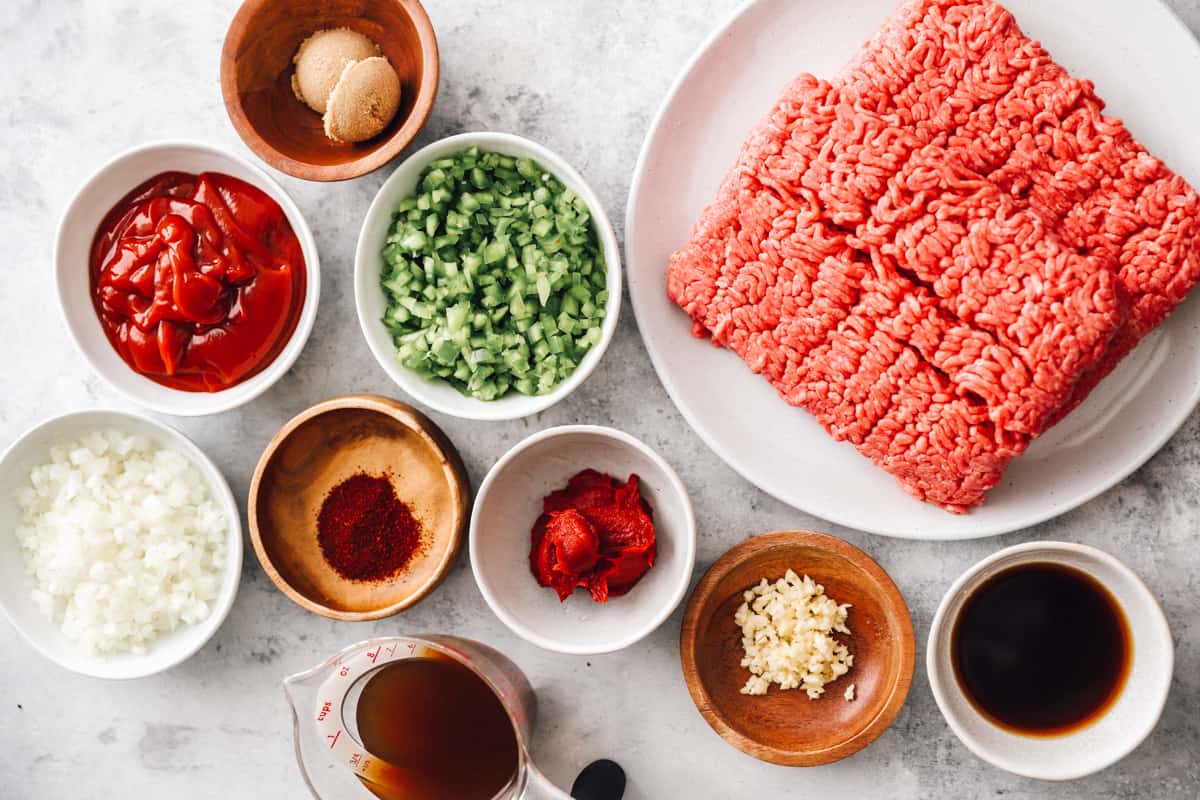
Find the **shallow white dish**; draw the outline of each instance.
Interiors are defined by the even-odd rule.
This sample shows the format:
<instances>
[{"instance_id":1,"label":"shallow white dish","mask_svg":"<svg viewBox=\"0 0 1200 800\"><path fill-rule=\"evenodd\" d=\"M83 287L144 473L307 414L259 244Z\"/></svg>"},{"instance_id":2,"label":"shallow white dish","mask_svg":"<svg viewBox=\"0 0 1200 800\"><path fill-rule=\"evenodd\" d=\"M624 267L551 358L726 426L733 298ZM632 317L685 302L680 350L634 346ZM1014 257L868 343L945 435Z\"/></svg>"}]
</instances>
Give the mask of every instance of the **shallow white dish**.
<instances>
[{"instance_id":1,"label":"shallow white dish","mask_svg":"<svg viewBox=\"0 0 1200 800\"><path fill-rule=\"evenodd\" d=\"M108 410L89 410L52 418L28 430L0 456L0 606L16 630L42 655L71 671L99 678L128 679L147 676L171 668L191 656L209 640L223 622L233 604L240 580L243 549L241 522L237 504L225 479L204 453L182 434L159 422L137 414ZM94 655L86 653L63 635L58 625L42 614L31 599L32 583L25 570L25 562L14 532L19 517L14 497L17 488L28 484L30 469L47 458L50 446L99 429L111 429L146 436L160 446L172 448L186 456L203 475L213 499L229 520L225 569L211 614L204 622L173 631L154 640L145 654Z\"/></svg>"},{"instance_id":2,"label":"shallow white dish","mask_svg":"<svg viewBox=\"0 0 1200 800\"><path fill-rule=\"evenodd\" d=\"M546 429L519 442L492 467L477 491L469 532L469 550L473 573L485 600L501 620L519 636L543 648L570 654L599 654L625 648L652 632L670 616L687 591L695 562L696 526L690 499L677 474L657 453L631 435L607 427L576 425ZM636 472L642 496L652 508L658 552L654 565L628 593L602 604L593 602L586 592L578 590L561 603L552 589L538 585L529 567L530 531L541 512L544 496L565 486L571 476L589 467L624 480Z\"/></svg>"},{"instance_id":3,"label":"shallow white dish","mask_svg":"<svg viewBox=\"0 0 1200 800\"><path fill-rule=\"evenodd\" d=\"M690 320L666 297L665 272L669 255L687 239L693 224L734 161L742 141L791 77L804 70L826 77L834 75L889 14L898 0L866 0L850 4L808 0L755 0L744 5L705 42L675 84L650 129L635 170L627 209L626 238L629 289L638 325L662 382L686 419L710 447L751 482L785 502L836 523L885 535L932 539L965 539L1023 528L1064 513L1111 487L1140 466L1170 438L1200 400L1200 303L1194 298L1180 306L1083 404L1015 461L982 507L965 516L952 515L908 496L893 479L846 444L834 442L811 416L782 402L766 381L751 372L736 355L690 336ZM1200 128L1200 96L1183 88L1181 76L1200 74L1200 45L1176 17L1160 2L1005 0L1027 34L1041 39L1059 62L1095 82L1099 93L1147 147L1193 184L1200 187L1200 151L1191 132Z\"/></svg>"},{"instance_id":4,"label":"shallow white dish","mask_svg":"<svg viewBox=\"0 0 1200 800\"><path fill-rule=\"evenodd\" d=\"M355 259L355 297L360 326L375 359L398 386L417 401L437 411L465 419L502 420L525 417L547 409L571 393L589 376L601 359L615 331L620 310L622 281L620 253L616 235L599 199L583 179L565 160L545 147L516 135L494 132L473 132L451 136L426 146L403 161L380 188L367 213L358 240ZM601 340L590 350L572 374L547 395L527 396L512 392L490 403L465 396L445 381L424 379L400 364L392 338L381 321L387 307L380 281L383 266L382 251L397 205L414 191L421 172L431 161L474 147L507 155L531 157L584 200L590 210L605 258L608 298Z\"/></svg>"},{"instance_id":5,"label":"shallow white dish","mask_svg":"<svg viewBox=\"0 0 1200 800\"><path fill-rule=\"evenodd\" d=\"M195 142L156 142L136 147L114 157L84 183L60 220L55 249L56 280L59 302L67 327L85 359L102 379L129 400L160 413L184 416L198 416L222 412L244 404L263 393L289 370L305 345L316 317L320 288L319 256L311 231L294 202L268 174L241 157L209 145ZM234 386L218 392L190 392L169 388L136 372L123 361L107 339L96 312L91 295L90 254L97 227L109 210L127 193L151 177L166 171L220 172L248 182L270 195L282 208L300 242L306 265L306 289L303 309L286 346L264 370Z\"/></svg>"},{"instance_id":6,"label":"shallow white dish","mask_svg":"<svg viewBox=\"0 0 1200 800\"><path fill-rule=\"evenodd\" d=\"M1096 548L1061 542L1032 542L1003 549L973 566L950 587L940 604L933 621L926 650L926 669L937 705L953 731L972 752L992 764L1021 775L1048 780L1070 780L1095 772L1123 758L1151 733L1163 711L1173 675L1174 649L1167 621L1155 597L1129 568L1112 556ZM1063 736L1047 737L1021 736L1002 729L976 711L958 684L951 657L951 641L955 618L975 588L997 572L1019 564L1036 562L1062 563L1088 573L1109 590L1124 612L1132 639L1133 659L1124 686L1114 704L1091 724Z\"/></svg>"}]
</instances>

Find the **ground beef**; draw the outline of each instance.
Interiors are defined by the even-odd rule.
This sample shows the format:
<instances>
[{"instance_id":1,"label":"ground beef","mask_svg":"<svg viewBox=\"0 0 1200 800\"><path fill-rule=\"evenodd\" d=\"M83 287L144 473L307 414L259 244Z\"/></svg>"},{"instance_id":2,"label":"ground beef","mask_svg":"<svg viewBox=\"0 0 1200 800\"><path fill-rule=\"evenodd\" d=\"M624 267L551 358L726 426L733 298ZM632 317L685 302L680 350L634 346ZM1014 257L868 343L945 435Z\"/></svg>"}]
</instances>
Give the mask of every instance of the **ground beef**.
<instances>
[{"instance_id":1,"label":"ground beef","mask_svg":"<svg viewBox=\"0 0 1200 800\"><path fill-rule=\"evenodd\" d=\"M1200 281L1200 198L1186 182L1144 150L1118 119L1107 117L1090 81L1072 76L1022 32L1010 13L993 0L911 0L903 4L832 82L800 74L749 136L733 168L668 268L668 294L693 320L693 332L735 352L773 384L784 401L809 410L836 439L851 442L916 496L957 512L977 504L1030 442L1070 411Z\"/></svg>"}]
</instances>

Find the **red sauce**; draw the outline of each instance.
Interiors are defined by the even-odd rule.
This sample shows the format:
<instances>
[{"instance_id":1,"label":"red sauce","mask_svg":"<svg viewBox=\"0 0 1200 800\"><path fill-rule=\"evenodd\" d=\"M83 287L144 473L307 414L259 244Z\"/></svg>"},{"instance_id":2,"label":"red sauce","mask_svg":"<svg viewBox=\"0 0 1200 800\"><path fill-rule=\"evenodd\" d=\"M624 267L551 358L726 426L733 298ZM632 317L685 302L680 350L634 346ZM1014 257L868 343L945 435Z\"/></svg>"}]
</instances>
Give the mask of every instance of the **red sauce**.
<instances>
[{"instance_id":1,"label":"red sauce","mask_svg":"<svg viewBox=\"0 0 1200 800\"><path fill-rule=\"evenodd\" d=\"M213 392L228 388L256 374L277 357L296 326L304 302L306 270L300 243L280 206L264 192L244 181L219 173L164 172L135 188L113 207L97 229L91 253L91 279L94 304L107 337L116 351L134 370L159 383L179 390Z\"/></svg>"},{"instance_id":2,"label":"red sauce","mask_svg":"<svg viewBox=\"0 0 1200 800\"><path fill-rule=\"evenodd\" d=\"M624 485L612 476L589 469L572 476L566 487L550 494L543 500L543 513L533 527L530 557L531 570L540 585L553 588L562 602L577 588L587 589L596 603L627 593L653 565L656 555L656 536L650 507L640 495L638 475L632 475Z\"/></svg>"}]
</instances>

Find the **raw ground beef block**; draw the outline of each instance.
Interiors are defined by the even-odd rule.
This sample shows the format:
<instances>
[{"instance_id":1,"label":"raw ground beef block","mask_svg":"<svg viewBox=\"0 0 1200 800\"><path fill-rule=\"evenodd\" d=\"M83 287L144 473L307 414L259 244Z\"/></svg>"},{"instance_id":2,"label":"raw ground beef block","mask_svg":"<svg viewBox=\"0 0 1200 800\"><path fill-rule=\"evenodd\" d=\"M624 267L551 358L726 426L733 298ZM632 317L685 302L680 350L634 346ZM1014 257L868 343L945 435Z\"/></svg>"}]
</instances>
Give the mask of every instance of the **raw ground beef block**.
<instances>
[{"instance_id":1,"label":"raw ground beef block","mask_svg":"<svg viewBox=\"0 0 1200 800\"><path fill-rule=\"evenodd\" d=\"M947 116L964 112L990 96L1001 95L1022 67L1018 49L1024 44L1010 14L997 4L931 0L903 3L843 69L833 82L874 103L878 111L894 110L903 116L897 122L914 127L931 124L939 131L954 127Z\"/></svg>"},{"instance_id":2,"label":"raw ground beef block","mask_svg":"<svg viewBox=\"0 0 1200 800\"><path fill-rule=\"evenodd\" d=\"M868 276L858 313L869 315L879 329L915 349L927 362L947 378L957 394L981 406L998 429L1035 436L1045 429L1058 408L1072 397L1080 372L1070 366L1063 368L1048 359L1032 359L983 328L974 327L947 313L939 299L923 286L912 284L902 277L887 276L886 280ZM1075 332L1060 325L1041 334L1035 344L1043 350L1061 351L1069 358L1078 356L1069 339ZM1103 347L1096 347L1092 363L1100 359Z\"/></svg>"},{"instance_id":3,"label":"raw ground beef block","mask_svg":"<svg viewBox=\"0 0 1200 800\"><path fill-rule=\"evenodd\" d=\"M1007 161L988 176L997 187L1025 204L1067 245L1088 256L1114 260L1118 284L1129 303L1128 325L1117 333L1100 363L1081 377L1076 395L1060 412L1059 419L1077 405L1106 374L1111 371L1145 334L1154 329L1200 280L1200 198L1189 184L1144 150L1119 120L1102 115L1103 101L1086 93L1061 120L1049 120L1022 138Z\"/></svg>"},{"instance_id":4,"label":"raw ground beef block","mask_svg":"<svg viewBox=\"0 0 1200 800\"><path fill-rule=\"evenodd\" d=\"M773 193L732 176L722 191L727 198L711 206L691 243L671 258L669 291L673 300L691 314L696 332L739 353L756 372L763 372L770 381L779 378L787 358L803 358L811 348L821 343L857 302L861 278L867 268L845 244L843 233L830 230L809 213L784 206Z\"/></svg>"},{"instance_id":5,"label":"raw ground beef block","mask_svg":"<svg viewBox=\"0 0 1200 800\"><path fill-rule=\"evenodd\" d=\"M944 141L951 131L966 123L979 105L1006 95L1023 75L1023 65L1037 59L1041 49L1019 34L1008 12L977 4L931 2L906 5L894 24L900 25L907 16L916 27L894 42L885 36L864 48L856 70L848 70L823 97L834 113L825 138L809 145L800 159L786 156L768 165L783 192L816 194L830 222L851 228L869 219L871 206L882 196L887 183L915 151L932 140ZM973 35L954 42L942 37L947 26L972 29ZM900 58L896 46L919 48L920 59ZM791 166L780 169L779 160Z\"/></svg>"},{"instance_id":6,"label":"raw ground beef block","mask_svg":"<svg viewBox=\"0 0 1200 800\"><path fill-rule=\"evenodd\" d=\"M849 441L898 476L908 492L957 512L976 503L998 481L1006 464L1027 446L1028 436L999 431L989 418L986 404L961 392L948 376L922 357L913 346L896 339L870 316L872 294L840 327L802 362L789 362L784 377L776 386L785 401L809 410L836 439ZM946 463L956 464L954 479L945 469Z\"/></svg>"},{"instance_id":7,"label":"raw ground beef block","mask_svg":"<svg viewBox=\"0 0 1200 800\"><path fill-rule=\"evenodd\" d=\"M1037 91L1035 125L1014 125L1015 117L1000 115L991 130L1016 141L1004 161L972 165L975 169L988 172L988 181L1026 206L1067 245L1088 254L1115 259L1121 286L1131 301L1131 336L1134 342L1158 325L1200 278L1200 241L1197 237L1200 199L1189 185L1141 146L1120 120L1103 115L1104 102L1096 96L1089 82L1071 77L1053 64L1043 67L1045 89ZM984 141L976 130L964 130L960 141ZM956 148L960 152L979 152L979 146Z\"/></svg>"},{"instance_id":8,"label":"raw ground beef block","mask_svg":"<svg viewBox=\"0 0 1200 800\"><path fill-rule=\"evenodd\" d=\"M922 500L935 503L949 511L960 513L980 503L986 491L998 483L1007 465L1027 447L1030 437L997 430L988 419L986 409L954 394L944 377L929 369L902 386L887 414L858 448L860 452L897 478L905 490Z\"/></svg>"},{"instance_id":9,"label":"raw ground beef block","mask_svg":"<svg viewBox=\"0 0 1200 800\"><path fill-rule=\"evenodd\" d=\"M1042 430L1035 421L1050 418L1054 409L1067 400L1081 375L1104 360L1106 348L1125 322L1126 310L1111 258L1077 254L1042 224L1040 217L971 172L955 165L954 153L931 145L921 150L890 183L887 196L876 206L871 223L859 227L858 246L869 251L881 271L893 271L929 289L946 313L968 325L990 333L1024 363L1052 407L1040 415L1027 416L1013 429L1036 435Z\"/></svg>"},{"instance_id":10,"label":"raw ground beef block","mask_svg":"<svg viewBox=\"0 0 1200 800\"><path fill-rule=\"evenodd\" d=\"M1097 188L1074 204L1063 216L1058 228L1064 241L1084 252L1116 259L1119 282L1131 301L1130 324L1132 336L1139 339L1159 324L1200 279L1200 199L1193 188L1131 140L1128 155L1115 175L1106 174L1096 181ZM1055 212L1030 191L1031 206L1046 218Z\"/></svg>"},{"instance_id":11,"label":"raw ground beef block","mask_svg":"<svg viewBox=\"0 0 1200 800\"><path fill-rule=\"evenodd\" d=\"M931 369L915 352L876 327L871 319L861 314L854 314L846 318L824 343L812 351L808 357L789 361L783 376L775 385L782 398L791 404L805 408L817 418L835 438L860 444L878 421L891 407L892 400L899 388L922 370Z\"/></svg>"},{"instance_id":12,"label":"raw ground beef block","mask_svg":"<svg viewBox=\"0 0 1200 800\"><path fill-rule=\"evenodd\" d=\"M854 259L842 232L831 230L811 214L787 207L777 196L751 181L732 173L723 185L718 200L707 209L695 228L691 241L671 257L668 288L671 298L693 318L698 334L712 336L719 345L733 322L732 313L735 307L753 305L777 296L767 290L780 280L787 282L785 294L791 302L807 303L808 287L818 281L820 266L826 259ZM853 290L854 284L834 272L830 274Z\"/></svg>"},{"instance_id":13,"label":"raw ground beef block","mask_svg":"<svg viewBox=\"0 0 1200 800\"><path fill-rule=\"evenodd\" d=\"M945 138L931 138L928 142L942 145L955 153L960 163L995 183L998 170L1015 163L1014 155L1031 150L1034 143L1061 124L1061 120L1083 101L1094 100L1093 87L1090 81L1074 78L1052 60L1034 41L1027 56L1028 67L1017 79L1005 94L977 106L967 118ZM1073 183L1072 189L1083 188Z\"/></svg>"},{"instance_id":14,"label":"raw ground beef block","mask_svg":"<svg viewBox=\"0 0 1200 800\"><path fill-rule=\"evenodd\" d=\"M835 438L851 442L916 496L957 512L979 503L1014 457L1077 404L1200 280L1200 200L1190 186L1142 148L1119 120L1107 117L1090 81L1070 75L993 0L912 0L903 4L832 82L801 74L751 133L714 200L668 265L668 293L692 318L694 332L734 351L772 383L783 399L812 413Z\"/></svg>"},{"instance_id":15,"label":"raw ground beef block","mask_svg":"<svg viewBox=\"0 0 1200 800\"><path fill-rule=\"evenodd\" d=\"M814 380L802 403L837 438L851 440L863 454L894 474L908 492L953 511L965 511L967 507L978 504L984 493L998 482L1007 463L1024 449L1029 438L1014 434L1002 433L1000 442L985 409L958 395L947 379L912 350L877 331L867 340L846 337L830 347L830 357L836 357L840 350L866 346L860 358L861 369L840 384L835 369L826 367L830 380L823 384ZM887 369L877 370L877 360L895 354Z\"/></svg>"}]
</instances>

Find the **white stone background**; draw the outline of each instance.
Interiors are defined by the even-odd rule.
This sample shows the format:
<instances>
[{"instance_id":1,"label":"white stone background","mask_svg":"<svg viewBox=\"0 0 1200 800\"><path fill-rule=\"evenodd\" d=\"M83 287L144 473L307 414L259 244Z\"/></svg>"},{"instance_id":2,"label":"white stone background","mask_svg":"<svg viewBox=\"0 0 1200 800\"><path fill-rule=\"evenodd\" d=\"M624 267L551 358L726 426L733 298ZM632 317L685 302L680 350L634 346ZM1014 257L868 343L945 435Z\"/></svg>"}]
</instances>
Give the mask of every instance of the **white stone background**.
<instances>
[{"instance_id":1,"label":"white stone background","mask_svg":"<svg viewBox=\"0 0 1200 800\"><path fill-rule=\"evenodd\" d=\"M588 760L612 755L628 768L630 800L750 796L847 798L1196 798L1200 794L1200 625L1196 623L1200 468L1200 417L1194 416L1159 454L1120 486L1058 520L1010 536L955 544L898 541L834 527L831 531L866 549L892 574L911 605L919 646L912 693L895 723L872 747L834 766L803 770L767 766L735 751L709 730L693 706L681 678L677 653L679 612L654 635L619 654L582 659L543 652L509 634L483 603L464 558L438 592L407 614L376 623L338 623L307 614L275 590L248 549L239 597L225 625L207 647L180 667L153 678L117 684L79 677L37 658L7 625L0 622L0 798L299 798L306 795L294 762L289 717L278 682L351 642L374 635L440 630L475 637L510 653L539 690L542 717L534 748L537 762L564 786ZM58 218L82 179L115 152L154 138L197 138L249 155L227 120L218 86L218 56L235 2L8 0L0 4L0 61L7 77L0 85L0 237L6 254L0 267L0 445L49 415L100 405L126 407L82 362L53 308L52 241ZM923 669L923 644L937 602L952 579L973 562L1003 546L1041 537L1089 542L1119 555L1152 585L1166 609L1177 643L1177 666L1168 708L1152 737L1122 763L1085 780L1057 786L1015 777L979 761L956 740L935 707ZM706 34L734 8L736 0L427 0L443 54L441 94L417 145L463 130L498 129L530 136L563 154L590 180L620 229L632 166L650 120L674 76ZM697 576L731 544L763 530L829 526L767 497L728 468L691 432L657 381L626 302L618 335L596 374L566 402L537 417L508 423L473 424L433 415L460 447L474 483L503 451L534 429L581 421L619 426L647 440L674 464L693 494L700 530ZM372 359L357 327L351 291L352 251L362 216L388 169L354 181L326 186L275 175L308 217L322 257L322 299L315 329L295 368L267 394L240 410L203 420L169 419L215 459L242 502L261 448L281 423L316 400L353 391L399 394ZM1194 31L1200 30L1200 1L1170 0Z\"/></svg>"}]
</instances>

